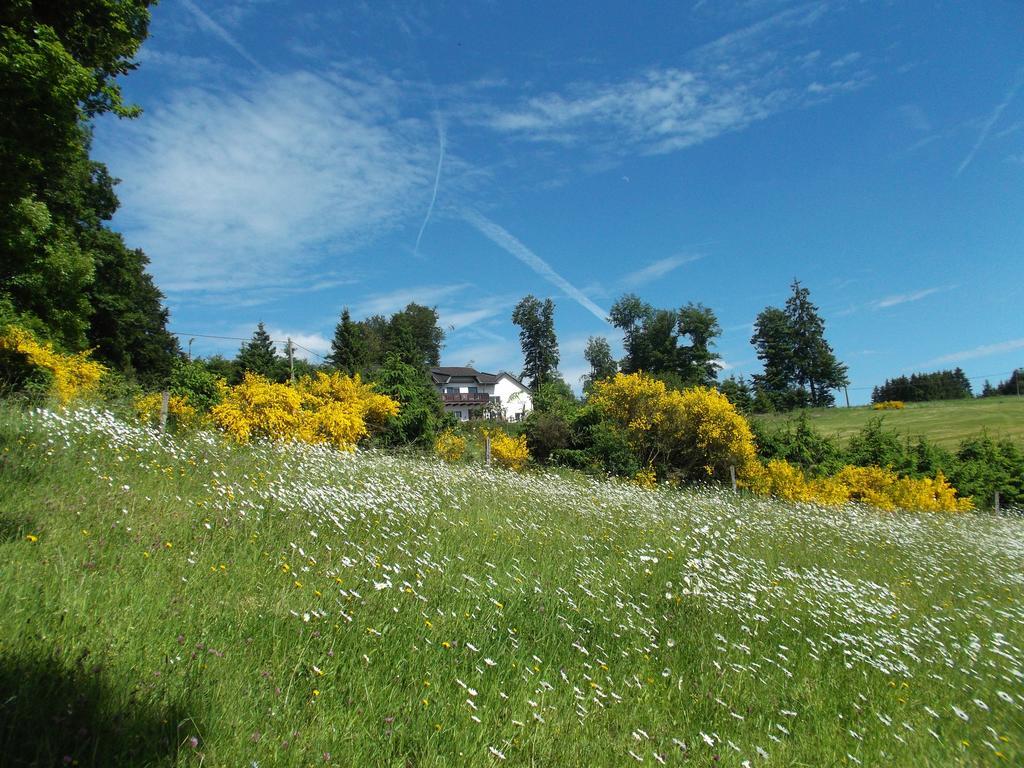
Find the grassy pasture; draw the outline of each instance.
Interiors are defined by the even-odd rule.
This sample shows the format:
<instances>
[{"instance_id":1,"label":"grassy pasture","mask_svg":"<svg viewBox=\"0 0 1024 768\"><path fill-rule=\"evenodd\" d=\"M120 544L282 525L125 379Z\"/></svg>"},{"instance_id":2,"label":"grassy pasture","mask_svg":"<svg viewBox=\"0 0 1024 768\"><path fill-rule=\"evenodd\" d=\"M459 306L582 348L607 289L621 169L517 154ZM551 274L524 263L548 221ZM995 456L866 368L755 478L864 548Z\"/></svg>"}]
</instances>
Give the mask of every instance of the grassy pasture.
<instances>
[{"instance_id":1,"label":"grassy pasture","mask_svg":"<svg viewBox=\"0 0 1024 768\"><path fill-rule=\"evenodd\" d=\"M26 414L3 406L0 412L0 753L8 765L279 766L623 765L734 766L971 766L1024 764L1024 521L977 516L889 515L851 506L838 510L737 497L718 491L645 491L632 485L545 474L523 475L367 451L348 456L312 446L229 446L209 435L159 438L98 411Z\"/></svg>"},{"instance_id":2,"label":"grassy pasture","mask_svg":"<svg viewBox=\"0 0 1024 768\"><path fill-rule=\"evenodd\" d=\"M843 443L873 418L883 415L885 427L915 439L920 436L948 449L956 449L963 439L977 436L985 431L994 439L1008 438L1018 442L1024 442L1024 397L1003 396L999 397L919 403L907 403L903 410L874 411L871 406L808 409L809 422L819 431L828 436L835 436ZM792 414L767 414L755 416L755 420L771 425L782 426Z\"/></svg>"}]
</instances>

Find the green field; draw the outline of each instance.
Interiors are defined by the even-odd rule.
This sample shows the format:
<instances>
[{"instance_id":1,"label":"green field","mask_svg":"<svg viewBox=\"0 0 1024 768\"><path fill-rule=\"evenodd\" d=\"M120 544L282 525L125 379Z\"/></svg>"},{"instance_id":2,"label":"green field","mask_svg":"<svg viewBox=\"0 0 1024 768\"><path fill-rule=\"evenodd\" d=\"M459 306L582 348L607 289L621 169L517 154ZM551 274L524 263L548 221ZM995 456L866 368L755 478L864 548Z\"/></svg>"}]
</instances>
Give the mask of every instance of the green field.
<instances>
[{"instance_id":1,"label":"green field","mask_svg":"<svg viewBox=\"0 0 1024 768\"><path fill-rule=\"evenodd\" d=\"M1024 764L1024 521L977 515L886 514L854 506L832 509L740 497L718 490L644 490L632 484L539 473L525 475L373 451L342 454L318 445L231 446L211 434L161 438L100 411L25 413L0 405L0 762L4 765L159 766L657 766L979 766Z\"/></svg>"},{"instance_id":2,"label":"green field","mask_svg":"<svg viewBox=\"0 0 1024 768\"><path fill-rule=\"evenodd\" d=\"M870 405L850 408L809 409L807 413L813 426L825 435L838 437L843 442L859 430L872 418L883 417L885 426L913 439L922 436L948 449L955 449L963 439L977 436L984 431L994 439L1008 438L1024 444L1024 399L1013 396L917 403L907 403L903 410L874 411ZM757 415L754 420L771 425L782 425L796 414Z\"/></svg>"}]
</instances>

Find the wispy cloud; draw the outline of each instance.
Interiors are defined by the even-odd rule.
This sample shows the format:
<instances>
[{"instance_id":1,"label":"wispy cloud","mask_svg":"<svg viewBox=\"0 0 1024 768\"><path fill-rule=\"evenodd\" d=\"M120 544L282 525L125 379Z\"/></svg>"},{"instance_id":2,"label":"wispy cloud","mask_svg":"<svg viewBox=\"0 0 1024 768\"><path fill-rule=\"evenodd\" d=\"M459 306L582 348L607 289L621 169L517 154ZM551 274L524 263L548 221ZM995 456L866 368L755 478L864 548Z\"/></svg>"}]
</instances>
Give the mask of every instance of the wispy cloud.
<instances>
[{"instance_id":1,"label":"wispy cloud","mask_svg":"<svg viewBox=\"0 0 1024 768\"><path fill-rule=\"evenodd\" d=\"M414 247L414 254L418 255L421 239L433 212L438 193L446 148L446 131L439 112L435 112L435 118L438 141L438 158L433 188L427 211L419 230Z\"/></svg>"},{"instance_id":2,"label":"wispy cloud","mask_svg":"<svg viewBox=\"0 0 1024 768\"><path fill-rule=\"evenodd\" d=\"M148 112L146 120L118 126L117 141L98 147L114 173L124 179L117 225L149 254L158 283L177 301L184 294L231 291L246 292L332 270L345 269L345 254L413 215L433 177L433 158L425 141L427 124L405 118L399 109L400 89L393 81L364 72L356 79L334 72L316 74L303 72L257 79L248 89L229 91L211 87L182 89Z\"/></svg>"},{"instance_id":3,"label":"wispy cloud","mask_svg":"<svg viewBox=\"0 0 1024 768\"><path fill-rule=\"evenodd\" d=\"M918 368L949 363L960 362L1014 351L1020 349L1024 349L1024 337L997 343L983 345L938 357L921 364Z\"/></svg>"},{"instance_id":4,"label":"wispy cloud","mask_svg":"<svg viewBox=\"0 0 1024 768\"><path fill-rule=\"evenodd\" d=\"M396 289L392 291L371 296L358 304L353 310L354 317L364 317L377 314L390 314L402 309L410 303L414 302L426 306L435 306L440 302L471 287L468 283L446 285L428 285Z\"/></svg>"},{"instance_id":5,"label":"wispy cloud","mask_svg":"<svg viewBox=\"0 0 1024 768\"><path fill-rule=\"evenodd\" d=\"M1013 99L1024 82L1024 66L1017 71L1017 72L1003 99L998 103L982 124L981 130L973 146L956 170L954 176L958 177L970 164L987 139L989 134L1003 112Z\"/></svg>"},{"instance_id":6,"label":"wispy cloud","mask_svg":"<svg viewBox=\"0 0 1024 768\"><path fill-rule=\"evenodd\" d=\"M607 312L598 306L580 290L559 274L544 260L502 227L475 211L465 210L462 214L464 219L497 245L521 261L577 302L605 324L607 321Z\"/></svg>"},{"instance_id":7,"label":"wispy cloud","mask_svg":"<svg viewBox=\"0 0 1024 768\"><path fill-rule=\"evenodd\" d=\"M920 300L937 293L950 290L953 286L946 286L942 287L932 287L908 293L891 295L874 301L868 305L873 309L883 309Z\"/></svg>"},{"instance_id":8,"label":"wispy cloud","mask_svg":"<svg viewBox=\"0 0 1024 768\"><path fill-rule=\"evenodd\" d=\"M623 284L630 287L639 286L661 278L683 265L700 259L703 255L680 254L658 260L643 268L626 275L623 280Z\"/></svg>"},{"instance_id":9,"label":"wispy cloud","mask_svg":"<svg viewBox=\"0 0 1024 768\"><path fill-rule=\"evenodd\" d=\"M237 39L220 24L212 18L192 0L181 0L182 4L194 15L201 27L208 31L220 39L249 63L265 74L269 71L254 57L248 51Z\"/></svg>"},{"instance_id":10,"label":"wispy cloud","mask_svg":"<svg viewBox=\"0 0 1024 768\"><path fill-rule=\"evenodd\" d=\"M853 73L840 73L819 62L820 57L797 57L794 29L814 24L828 10L826 3L812 3L786 10L717 39L691 52L686 67L653 68L627 80L605 83L584 82L571 85L564 91L537 95L511 107L483 107L469 118L510 136L536 142L573 144L581 142L606 154L636 151L646 154L660 154L680 150L744 128L782 111L812 104L837 93L865 86L872 77L864 70Z\"/></svg>"}]
</instances>

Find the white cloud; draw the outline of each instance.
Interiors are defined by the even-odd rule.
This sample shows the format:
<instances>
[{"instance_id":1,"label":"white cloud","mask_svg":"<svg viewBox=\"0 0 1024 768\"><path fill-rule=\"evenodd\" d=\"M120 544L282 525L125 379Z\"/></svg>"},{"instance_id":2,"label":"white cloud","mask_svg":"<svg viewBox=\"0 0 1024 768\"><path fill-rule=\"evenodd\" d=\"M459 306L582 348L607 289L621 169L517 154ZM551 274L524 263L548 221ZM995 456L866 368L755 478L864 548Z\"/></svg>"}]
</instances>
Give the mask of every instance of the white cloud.
<instances>
[{"instance_id":1,"label":"white cloud","mask_svg":"<svg viewBox=\"0 0 1024 768\"><path fill-rule=\"evenodd\" d=\"M245 291L307 278L323 270L326 252L335 258L376 236L421 206L433 177L433 158L424 140L429 134L429 125L403 120L397 108L397 86L390 80L365 76L358 81L341 75L298 72L285 76L261 78L246 91L219 91L211 87L178 91L136 123L119 125L116 139L103 148L112 172L123 178L118 226L151 256L153 272L162 288L173 296L185 292ZM329 267L345 269L336 262Z\"/></svg>"},{"instance_id":2,"label":"white cloud","mask_svg":"<svg viewBox=\"0 0 1024 768\"><path fill-rule=\"evenodd\" d=\"M293 354L295 358L319 363L330 351L330 340L320 333L311 333L299 331L290 332L282 329L268 329L271 338L285 342L277 344L278 350L282 355L286 354L286 342L290 338L293 343Z\"/></svg>"},{"instance_id":3,"label":"white cloud","mask_svg":"<svg viewBox=\"0 0 1024 768\"><path fill-rule=\"evenodd\" d=\"M689 255L682 254L658 260L643 268L629 274L623 279L623 283L628 286L639 286L661 278L683 265L701 259L702 255Z\"/></svg>"},{"instance_id":4,"label":"white cloud","mask_svg":"<svg viewBox=\"0 0 1024 768\"><path fill-rule=\"evenodd\" d=\"M612 154L635 151L654 155L680 150L744 128L784 110L806 106L833 94L862 87L871 79L865 71L834 81L818 56L799 55L796 30L813 24L827 11L826 3L812 3L780 12L764 20L724 36L691 52L686 67L652 68L630 79L609 83L579 82L560 92L535 95L510 108L494 106L470 110L469 119L506 134L526 140L566 144L579 143Z\"/></svg>"},{"instance_id":5,"label":"white cloud","mask_svg":"<svg viewBox=\"0 0 1024 768\"><path fill-rule=\"evenodd\" d=\"M932 287L908 293L893 295L871 302L870 306L874 309L883 309L920 300L934 294L947 290L952 287Z\"/></svg>"},{"instance_id":6,"label":"white cloud","mask_svg":"<svg viewBox=\"0 0 1024 768\"><path fill-rule=\"evenodd\" d=\"M182 4L192 13L202 28L216 36L252 65L262 72L267 73L266 68L248 52L246 48L230 33L220 24L211 17L192 0L181 0Z\"/></svg>"},{"instance_id":7,"label":"white cloud","mask_svg":"<svg viewBox=\"0 0 1024 768\"><path fill-rule=\"evenodd\" d=\"M948 363L959 362L1013 351L1024 348L1024 338L1017 339L991 344L982 345L969 349L941 356L921 364L919 368Z\"/></svg>"},{"instance_id":8,"label":"white cloud","mask_svg":"<svg viewBox=\"0 0 1024 768\"><path fill-rule=\"evenodd\" d=\"M377 314L387 315L400 310L412 302L427 306L434 306L441 301L463 291L471 286L467 283L446 285L430 285L397 289L389 292L373 295L356 305L352 313L354 317L361 318Z\"/></svg>"},{"instance_id":9,"label":"white cloud","mask_svg":"<svg viewBox=\"0 0 1024 768\"><path fill-rule=\"evenodd\" d=\"M987 139L989 134L1005 109L1013 99L1024 82L1024 66L1016 74L1008 90L1001 101L994 108L985 120L977 138L971 149L957 169L954 176L958 177L970 164Z\"/></svg>"},{"instance_id":10,"label":"white cloud","mask_svg":"<svg viewBox=\"0 0 1024 768\"><path fill-rule=\"evenodd\" d=\"M607 312L600 308L580 290L559 274L545 261L506 230L475 211L468 210L463 212L464 219L497 245L521 261L577 302L605 324L607 321Z\"/></svg>"}]
</instances>

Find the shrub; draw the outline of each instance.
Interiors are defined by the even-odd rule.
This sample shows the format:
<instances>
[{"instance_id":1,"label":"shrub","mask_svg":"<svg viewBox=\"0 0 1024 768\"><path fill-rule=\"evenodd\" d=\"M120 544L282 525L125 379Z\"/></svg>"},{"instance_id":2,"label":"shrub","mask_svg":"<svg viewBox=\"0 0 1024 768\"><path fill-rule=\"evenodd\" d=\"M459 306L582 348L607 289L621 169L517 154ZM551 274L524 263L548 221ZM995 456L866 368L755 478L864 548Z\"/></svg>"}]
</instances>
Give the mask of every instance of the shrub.
<instances>
[{"instance_id":1,"label":"shrub","mask_svg":"<svg viewBox=\"0 0 1024 768\"><path fill-rule=\"evenodd\" d=\"M657 487L657 475L653 467L648 466L636 472L632 479L638 485L647 489L653 489Z\"/></svg>"},{"instance_id":2,"label":"shrub","mask_svg":"<svg viewBox=\"0 0 1024 768\"><path fill-rule=\"evenodd\" d=\"M179 358L173 363L169 385L170 393L186 400L190 406L200 413L207 413L221 401L224 393L223 389L218 383L218 377L213 373L200 361L188 361Z\"/></svg>"},{"instance_id":3,"label":"shrub","mask_svg":"<svg viewBox=\"0 0 1024 768\"><path fill-rule=\"evenodd\" d=\"M302 397L297 390L287 385L274 383L257 374L247 372L240 383L228 389L222 401L211 410L213 421L219 428L240 442L247 442L254 438L265 438L275 440L294 439L298 437L301 420Z\"/></svg>"},{"instance_id":4,"label":"shrub","mask_svg":"<svg viewBox=\"0 0 1024 768\"><path fill-rule=\"evenodd\" d=\"M457 462L461 460L465 454L467 442L465 438L460 436L449 430L445 430L436 440L434 444L434 450L437 455L444 460L450 462Z\"/></svg>"},{"instance_id":5,"label":"shrub","mask_svg":"<svg viewBox=\"0 0 1024 768\"><path fill-rule=\"evenodd\" d=\"M875 403L872 405L873 410L902 410L905 406L905 402L898 400L890 400Z\"/></svg>"},{"instance_id":6,"label":"shrub","mask_svg":"<svg viewBox=\"0 0 1024 768\"><path fill-rule=\"evenodd\" d=\"M758 466L751 472L744 485L754 492L792 501L811 502L834 506L850 501L865 503L884 510L943 511L957 512L973 509L971 498L958 498L956 490L940 472L933 478L917 478L901 477L888 468L846 466L832 477L808 478L801 469L781 459L772 459L767 464Z\"/></svg>"},{"instance_id":7,"label":"shrub","mask_svg":"<svg viewBox=\"0 0 1024 768\"><path fill-rule=\"evenodd\" d=\"M532 456L539 462L547 462L553 453L558 450L568 448L571 444L573 436L572 429L567 419L563 414L553 411L535 411L527 418L525 426L528 447Z\"/></svg>"},{"instance_id":8,"label":"shrub","mask_svg":"<svg viewBox=\"0 0 1024 768\"><path fill-rule=\"evenodd\" d=\"M680 474L685 479L726 481L732 465L741 477L757 463L752 432L748 424L726 397L713 388L695 387L683 391L669 390L663 382L643 373L621 374L595 383L588 401L604 418L625 434L641 465L653 467L665 474Z\"/></svg>"},{"instance_id":9,"label":"shrub","mask_svg":"<svg viewBox=\"0 0 1024 768\"><path fill-rule=\"evenodd\" d=\"M62 354L54 350L52 343L39 341L32 333L17 325L8 325L0 334L0 350L12 358L10 365L18 363L28 366L28 372L14 372L26 384L33 380L33 369L44 371L43 378L36 380L49 388L49 392L63 405L75 399L95 392L106 369L103 365L91 359L88 351L74 354Z\"/></svg>"},{"instance_id":10,"label":"shrub","mask_svg":"<svg viewBox=\"0 0 1024 768\"><path fill-rule=\"evenodd\" d=\"M179 427L189 427L197 425L201 420L201 414L182 396L171 394L168 400L168 418ZM136 398L133 404L137 418L150 426L158 426L162 402L162 393L150 393Z\"/></svg>"},{"instance_id":11,"label":"shrub","mask_svg":"<svg viewBox=\"0 0 1024 768\"><path fill-rule=\"evenodd\" d=\"M446 415L440 398L422 369L404 362L393 354L388 356L383 365L376 374L374 380L376 391L398 403L400 408L397 414L387 422L380 434L379 441L387 445L418 445L429 447L433 442L437 433L446 423Z\"/></svg>"},{"instance_id":12,"label":"shrub","mask_svg":"<svg viewBox=\"0 0 1024 768\"><path fill-rule=\"evenodd\" d=\"M387 421L398 413L399 406L395 401L374 391L373 386L361 382L358 374L351 378L338 373L326 374L318 371L313 377L302 377L295 386L274 383L258 375L247 371L241 383L227 390L224 399L210 411L215 424L241 443L254 438L281 440L291 439L314 443L327 442L342 450L351 450L357 442L371 433L382 429Z\"/></svg>"},{"instance_id":13,"label":"shrub","mask_svg":"<svg viewBox=\"0 0 1024 768\"><path fill-rule=\"evenodd\" d=\"M486 433L491 439L491 459L500 466L517 472L522 470L530 458L530 455L525 434L513 437L502 431L494 430Z\"/></svg>"}]
</instances>

